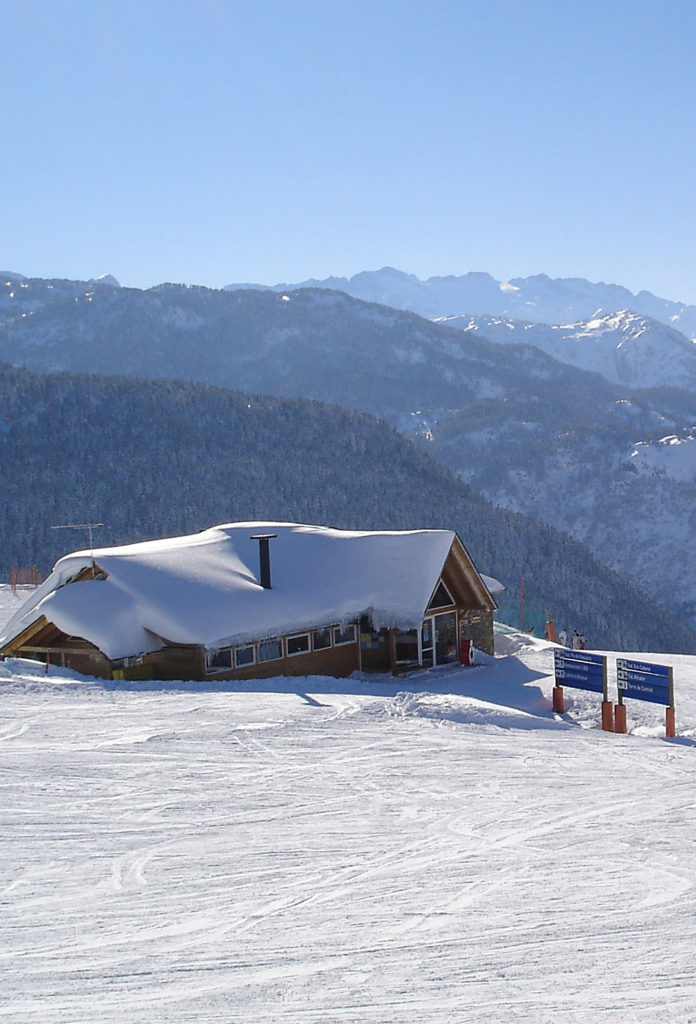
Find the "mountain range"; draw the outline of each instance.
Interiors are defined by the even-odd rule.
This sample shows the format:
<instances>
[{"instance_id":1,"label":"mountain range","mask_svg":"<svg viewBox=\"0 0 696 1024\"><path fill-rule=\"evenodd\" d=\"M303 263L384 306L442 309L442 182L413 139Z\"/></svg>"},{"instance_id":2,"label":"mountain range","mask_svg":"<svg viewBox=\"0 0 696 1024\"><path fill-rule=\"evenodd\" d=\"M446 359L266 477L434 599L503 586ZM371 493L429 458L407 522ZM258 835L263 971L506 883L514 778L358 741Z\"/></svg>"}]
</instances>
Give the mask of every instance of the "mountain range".
<instances>
[{"instance_id":1,"label":"mountain range","mask_svg":"<svg viewBox=\"0 0 696 1024\"><path fill-rule=\"evenodd\" d=\"M407 435L486 499L572 534L586 544L596 557L650 596L692 623L696 622L696 580L685 569L696 558L696 524L692 498L696 466L696 393L684 363L676 378L689 386L636 388L550 356L523 325L496 323L493 314L457 327L324 289L218 290L167 284L145 291L120 287L109 281L73 282L15 278L5 278L0 289L0 360L37 371L123 373L150 378L178 378L269 395L317 399L375 415ZM622 334L625 350L634 352L632 380L652 380L661 361L670 370L674 351L690 352L691 341L665 333L667 348L647 344L638 313L596 319ZM552 330L547 345L574 345L582 352L582 331L572 340ZM486 329L493 335L514 336L506 345L483 336ZM594 610L594 595L584 597Z\"/></svg>"},{"instance_id":2,"label":"mountain range","mask_svg":"<svg viewBox=\"0 0 696 1024\"><path fill-rule=\"evenodd\" d=\"M331 277L322 280L312 279L295 284L261 285L227 285L229 290L271 288L277 292L310 287L342 291L356 298L414 312L428 319L465 314L479 314L545 324L569 324L593 319L622 310L628 310L673 327L691 339L696 337L696 306L660 298L647 291L635 294L620 285L591 282L576 278L553 279L543 274L501 282L484 272L472 272L459 276L440 276L423 280L388 266L377 271L364 271L349 278Z\"/></svg>"}]
</instances>

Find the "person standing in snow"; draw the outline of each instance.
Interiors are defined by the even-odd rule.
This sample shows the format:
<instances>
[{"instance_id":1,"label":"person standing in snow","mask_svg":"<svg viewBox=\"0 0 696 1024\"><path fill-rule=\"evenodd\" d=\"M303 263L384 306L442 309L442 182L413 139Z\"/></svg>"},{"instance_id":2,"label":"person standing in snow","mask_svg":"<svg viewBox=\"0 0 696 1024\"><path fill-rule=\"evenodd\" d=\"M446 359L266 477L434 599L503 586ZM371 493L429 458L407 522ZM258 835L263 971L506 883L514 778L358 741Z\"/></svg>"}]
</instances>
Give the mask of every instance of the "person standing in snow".
<instances>
[{"instance_id":1,"label":"person standing in snow","mask_svg":"<svg viewBox=\"0 0 696 1024\"><path fill-rule=\"evenodd\" d=\"M578 647L581 651L586 649L586 638L583 630L581 632L578 639Z\"/></svg>"},{"instance_id":2,"label":"person standing in snow","mask_svg":"<svg viewBox=\"0 0 696 1024\"><path fill-rule=\"evenodd\" d=\"M572 649L576 650L579 649L579 635L577 629L574 628L572 632L571 645Z\"/></svg>"},{"instance_id":3,"label":"person standing in snow","mask_svg":"<svg viewBox=\"0 0 696 1024\"><path fill-rule=\"evenodd\" d=\"M567 640L567 632L564 628L559 631L558 637L558 641L561 646L565 647Z\"/></svg>"}]
</instances>

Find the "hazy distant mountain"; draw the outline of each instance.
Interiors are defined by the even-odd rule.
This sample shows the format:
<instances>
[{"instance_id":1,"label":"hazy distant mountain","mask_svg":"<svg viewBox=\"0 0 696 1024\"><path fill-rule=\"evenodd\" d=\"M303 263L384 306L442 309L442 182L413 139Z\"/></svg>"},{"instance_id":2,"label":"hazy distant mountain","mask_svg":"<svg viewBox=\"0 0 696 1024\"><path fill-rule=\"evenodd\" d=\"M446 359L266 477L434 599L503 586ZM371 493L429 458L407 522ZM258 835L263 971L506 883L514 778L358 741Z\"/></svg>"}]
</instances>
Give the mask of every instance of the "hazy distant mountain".
<instances>
[{"instance_id":1,"label":"hazy distant mountain","mask_svg":"<svg viewBox=\"0 0 696 1024\"><path fill-rule=\"evenodd\" d=\"M432 323L413 314L355 300L342 293L309 288L287 295L270 291L226 291L166 284L149 290L101 287L83 283L30 280L20 286L0 285L0 360L37 371L124 373L144 377L174 377L245 390L328 401L401 422L420 410L455 409L474 395L500 395L533 378L553 381L570 390L577 372L528 347L514 346L501 357L501 347L470 333Z\"/></svg>"},{"instance_id":2,"label":"hazy distant mountain","mask_svg":"<svg viewBox=\"0 0 696 1024\"><path fill-rule=\"evenodd\" d=\"M89 279L88 284L94 285L120 288L120 283L113 275L105 274L95 278Z\"/></svg>"},{"instance_id":3,"label":"hazy distant mountain","mask_svg":"<svg viewBox=\"0 0 696 1024\"><path fill-rule=\"evenodd\" d=\"M573 278L553 279L543 274L501 282L486 273L473 272L460 276L433 277L425 280L386 266L383 270L362 272L350 278L331 277L324 280L312 280L293 285L283 284L270 286L277 291L308 287L320 287L343 291L357 298L415 312L428 319L467 314L484 314L546 324L572 324L582 320L589 320L622 310L630 310L669 325L691 338L696 337L696 306L663 299L645 290L636 295L621 286ZM228 289L269 287L257 285L229 285Z\"/></svg>"},{"instance_id":4,"label":"hazy distant mountain","mask_svg":"<svg viewBox=\"0 0 696 1024\"><path fill-rule=\"evenodd\" d=\"M532 324L517 320L480 315L439 318L438 322L464 330L479 333L489 340L500 343L533 345L559 360L583 369L599 373L608 380L634 388L678 387L696 391L696 345L680 332L656 320L625 310L569 325Z\"/></svg>"},{"instance_id":5,"label":"hazy distant mountain","mask_svg":"<svg viewBox=\"0 0 696 1024\"><path fill-rule=\"evenodd\" d=\"M534 346L488 342L478 331L460 330L334 292L312 289L293 292L215 290L168 285L144 291L79 283L29 280L0 286L0 360L38 370L117 372L152 378L175 377L260 393L319 399L377 415L410 436L490 500L572 533L588 545L598 558L661 602L696 622L696 577L683 568L696 562L696 524L693 507L696 466L687 458L696 421L696 391L670 389L634 390L558 361ZM682 460L673 458L681 442Z\"/></svg>"}]
</instances>

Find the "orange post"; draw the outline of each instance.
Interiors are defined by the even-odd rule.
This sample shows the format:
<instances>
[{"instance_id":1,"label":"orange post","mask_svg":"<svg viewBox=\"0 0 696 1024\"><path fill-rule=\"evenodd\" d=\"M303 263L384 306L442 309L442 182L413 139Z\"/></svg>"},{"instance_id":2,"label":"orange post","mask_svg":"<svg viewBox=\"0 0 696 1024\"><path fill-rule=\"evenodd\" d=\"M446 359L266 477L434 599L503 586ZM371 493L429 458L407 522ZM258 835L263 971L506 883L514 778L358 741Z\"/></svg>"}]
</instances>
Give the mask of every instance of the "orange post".
<instances>
[{"instance_id":1,"label":"orange post","mask_svg":"<svg viewBox=\"0 0 696 1024\"><path fill-rule=\"evenodd\" d=\"M601 714L602 730L611 732L614 731L613 716L613 705L611 701L605 701L602 702L601 709Z\"/></svg>"},{"instance_id":2,"label":"orange post","mask_svg":"<svg viewBox=\"0 0 696 1024\"><path fill-rule=\"evenodd\" d=\"M614 710L614 732L624 734L627 732L626 717L626 709L624 704L616 704Z\"/></svg>"},{"instance_id":3,"label":"orange post","mask_svg":"<svg viewBox=\"0 0 696 1024\"><path fill-rule=\"evenodd\" d=\"M555 643L557 640L555 624L551 619L549 610L546 613L546 627L545 629L546 639L550 641Z\"/></svg>"},{"instance_id":4,"label":"orange post","mask_svg":"<svg viewBox=\"0 0 696 1024\"><path fill-rule=\"evenodd\" d=\"M560 685L553 688L553 713L564 714L564 700L563 689Z\"/></svg>"},{"instance_id":5,"label":"orange post","mask_svg":"<svg viewBox=\"0 0 696 1024\"><path fill-rule=\"evenodd\" d=\"M674 738L676 734L675 729L675 711L674 707L667 707L666 709L665 734L667 738Z\"/></svg>"}]
</instances>

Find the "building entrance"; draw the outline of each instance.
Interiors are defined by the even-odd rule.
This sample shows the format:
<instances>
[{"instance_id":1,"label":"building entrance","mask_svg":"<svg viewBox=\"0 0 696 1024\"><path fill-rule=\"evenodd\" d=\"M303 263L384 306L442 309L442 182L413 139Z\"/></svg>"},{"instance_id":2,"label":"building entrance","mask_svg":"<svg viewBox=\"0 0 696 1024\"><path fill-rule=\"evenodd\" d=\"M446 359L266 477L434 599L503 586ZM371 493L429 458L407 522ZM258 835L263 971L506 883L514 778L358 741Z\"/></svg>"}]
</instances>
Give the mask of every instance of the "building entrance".
<instances>
[{"instance_id":1,"label":"building entrance","mask_svg":"<svg viewBox=\"0 0 696 1024\"><path fill-rule=\"evenodd\" d=\"M421 631L421 660L424 667L430 667L458 663L457 642L457 619L456 612L446 612L428 617L424 620Z\"/></svg>"}]
</instances>

